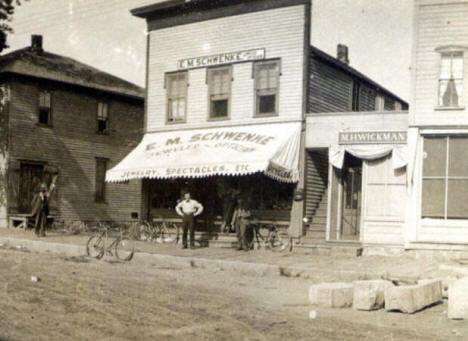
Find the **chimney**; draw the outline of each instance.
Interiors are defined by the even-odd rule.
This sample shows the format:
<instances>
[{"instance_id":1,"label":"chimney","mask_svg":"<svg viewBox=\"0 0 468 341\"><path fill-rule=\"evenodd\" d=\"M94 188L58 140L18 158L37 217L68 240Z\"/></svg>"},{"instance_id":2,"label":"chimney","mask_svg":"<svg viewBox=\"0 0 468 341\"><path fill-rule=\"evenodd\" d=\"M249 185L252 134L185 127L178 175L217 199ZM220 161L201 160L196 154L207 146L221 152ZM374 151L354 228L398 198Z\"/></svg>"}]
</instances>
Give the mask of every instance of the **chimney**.
<instances>
[{"instance_id":1,"label":"chimney","mask_svg":"<svg viewBox=\"0 0 468 341\"><path fill-rule=\"evenodd\" d=\"M349 64L348 53L348 48L346 45L338 44L337 47L337 59L342 62L346 64Z\"/></svg>"},{"instance_id":2,"label":"chimney","mask_svg":"<svg viewBox=\"0 0 468 341\"><path fill-rule=\"evenodd\" d=\"M43 39L42 35L32 35L31 38L31 46L30 48L32 52L39 53L43 52L43 47L42 45Z\"/></svg>"}]
</instances>

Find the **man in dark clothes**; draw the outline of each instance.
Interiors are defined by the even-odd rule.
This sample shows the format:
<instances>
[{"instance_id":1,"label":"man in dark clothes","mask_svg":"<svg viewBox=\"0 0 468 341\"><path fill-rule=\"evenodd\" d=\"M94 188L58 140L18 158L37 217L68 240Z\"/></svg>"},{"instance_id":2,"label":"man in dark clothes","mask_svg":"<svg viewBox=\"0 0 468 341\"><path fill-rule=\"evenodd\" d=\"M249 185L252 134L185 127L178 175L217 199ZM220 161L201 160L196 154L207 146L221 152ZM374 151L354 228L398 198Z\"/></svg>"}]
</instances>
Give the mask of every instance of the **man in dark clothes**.
<instances>
[{"instance_id":1,"label":"man in dark clothes","mask_svg":"<svg viewBox=\"0 0 468 341\"><path fill-rule=\"evenodd\" d=\"M34 197L32 203L32 215L35 219L35 234L38 236L45 237L45 231L47 223L47 217L49 213L49 201L51 193L55 185L53 182L49 191L47 191L47 186L43 182L40 186L40 190Z\"/></svg>"},{"instance_id":2,"label":"man in dark clothes","mask_svg":"<svg viewBox=\"0 0 468 341\"><path fill-rule=\"evenodd\" d=\"M237 206L234 211L232 219L232 224L236 229L239 246L238 245L238 250L248 250L248 245L246 238L246 232L249 221L251 217L251 212L246 204L245 200L239 197Z\"/></svg>"}]
</instances>

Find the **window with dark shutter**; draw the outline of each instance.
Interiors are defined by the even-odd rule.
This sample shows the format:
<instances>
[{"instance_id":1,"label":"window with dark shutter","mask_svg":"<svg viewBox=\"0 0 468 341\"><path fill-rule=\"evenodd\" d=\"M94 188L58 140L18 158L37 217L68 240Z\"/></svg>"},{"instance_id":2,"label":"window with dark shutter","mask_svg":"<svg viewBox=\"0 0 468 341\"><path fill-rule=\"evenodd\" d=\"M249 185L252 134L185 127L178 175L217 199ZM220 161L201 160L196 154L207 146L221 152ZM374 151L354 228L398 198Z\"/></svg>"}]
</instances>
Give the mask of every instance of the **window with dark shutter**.
<instances>
[{"instance_id":1,"label":"window with dark shutter","mask_svg":"<svg viewBox=\"0 0 468 341\"><path fill-rule=\"evenodd\" d=\"M38 119L38 123L40 124L47 125L51 125L51 93L46 91L39 92Z\"/></svg>"}]
</instances>

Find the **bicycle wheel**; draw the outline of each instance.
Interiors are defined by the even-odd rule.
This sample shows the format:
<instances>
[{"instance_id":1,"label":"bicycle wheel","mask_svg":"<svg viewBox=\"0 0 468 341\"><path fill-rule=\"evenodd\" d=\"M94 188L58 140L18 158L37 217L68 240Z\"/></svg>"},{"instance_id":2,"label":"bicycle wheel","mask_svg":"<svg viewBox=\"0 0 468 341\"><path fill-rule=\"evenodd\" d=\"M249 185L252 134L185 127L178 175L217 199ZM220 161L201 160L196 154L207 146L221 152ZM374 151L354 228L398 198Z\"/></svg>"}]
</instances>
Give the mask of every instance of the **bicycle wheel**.
<instances>
[{"instance_id":1,"label":"bicycle wheel","mask_svg":"<svg viewBox=\"0 0 468 341\"><path fill-rule=\"evenodd\" d=\"M102 237L99 235L92 235L88 240L86 246L87 255L94 258L99 259L103 257L105 249L104 241Z\"/></svg>"},{"instance_id":2,"label":"bicycle wheel","mask_svg":"<svg viewBox=\"0 0 468 341\"><path fill-rule=\"evenodd\" d=\"M131 260L134 254L134 240L130 239L126 237L122 237L116 242L115 249L115 254L116 258L123 261L127 261Z\"/></svg>"}]
</instances>

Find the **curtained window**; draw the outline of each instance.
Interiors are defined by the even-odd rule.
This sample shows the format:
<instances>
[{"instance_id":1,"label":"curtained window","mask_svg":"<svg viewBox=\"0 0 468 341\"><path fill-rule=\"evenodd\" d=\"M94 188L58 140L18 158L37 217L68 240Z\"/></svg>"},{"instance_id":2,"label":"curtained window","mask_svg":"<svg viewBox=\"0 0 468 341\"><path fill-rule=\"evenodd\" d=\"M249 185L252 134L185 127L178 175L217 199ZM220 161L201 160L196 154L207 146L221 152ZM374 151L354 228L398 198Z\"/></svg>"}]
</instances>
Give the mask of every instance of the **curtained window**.
<instances>
[{"instance_id":1,"label":"curtained window","mask_svg":"<svg viewBox=\"0 0 468 341\"><path fill-rule=\"evenodd\" d=\"M462 102L463 82L463 52L445 52L441 54L441 59L439 83L439 96L438 103L440 107L456 107L460 106Z\"/></svg>"}]
</instances>

